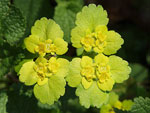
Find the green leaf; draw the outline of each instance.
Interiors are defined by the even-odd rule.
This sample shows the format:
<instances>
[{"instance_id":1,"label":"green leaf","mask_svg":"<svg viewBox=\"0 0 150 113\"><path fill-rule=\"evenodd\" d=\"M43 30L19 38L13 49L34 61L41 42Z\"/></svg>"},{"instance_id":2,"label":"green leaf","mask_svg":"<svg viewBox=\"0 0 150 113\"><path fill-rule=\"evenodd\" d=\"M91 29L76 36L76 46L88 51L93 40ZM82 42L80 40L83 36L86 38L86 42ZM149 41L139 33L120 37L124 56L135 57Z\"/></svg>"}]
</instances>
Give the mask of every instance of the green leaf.
<instances>
[{"instance_id":1,"label":"green leaf","mask_svg":"<svg viewBox=\"0 0 150 113\"><path fill-rule=\"evenodd\" d=\"M0 45L0 78L1 78L6 74L9 72L10 72L14 69L14 65L16 65L19 61L20 63L21 59L25 57L23 53L24 52L19 46L18 48L10 46L8 43L3 43L1 47Z\"/></svg>"},{"instance_id":2,"label":"green leaf","mask_svg":"<svg viewBox=\"0 0 150 113\"><path fill-rule=\"evenodd\" d=\"M15 66L15 70L17 73L18 74L19 74L19 70L20 70L23 64L31 60L32 59L24 59L24 60L20 62L20 63Z\"/></svg>"},{"instance_id":3,"label":"green leaf","mask_svg":"<svg viewBox=\"0 0 150 113\"><path fill-rule=\"evenodd\" d=\"M7 113L6 110L6 106L8 99L8 97L6 93L2 92L0 94L0 113Z\"/></svg>"},{"instance_id":4,"label":"green leaf","mask_svg":"<svg viewBox=\"0 0 150 113\"><path fill-rule=\"evenodd\" d=\"M59 76L60 77L53 75L55 76L50 77L47 83L41 86L40 87L37 83L34 87L34 93L36 98L40 100L41 103L46 104L46 103L50 105L51 105L61 97L59 96L63 96L65 92L65 86L66 84L64 78Z\"/></svg>"},{"instance_id":5,"label":"green leaf","mask_svg":"<svg viewBox=\"0 0 150 113\"><path fill-rule=\"evenodd\" d=\"M109 55L117 53L117 52L121 47L121 46L124 42L124 41L121 37L121 35L116 32L112 30L110 31L108 31L107 36L107 40L106 38L107 44L107 45L104 50L104 54Z\"/></svg>"},{"instance_id":6,"label":"green leaf","mask_svg":"<svg viewBox=\"0 0 150 113\"><path fill-rule=\"evenodd\" d=\"M50 17L52 13L53 9L50 7L52 7L49 2L49 0L14 0L14 5L21 10L21 11L27 22L26 36L27 35L29 35L31 28L33 25L35 21L36 20L42 17L47 16L45 17Z\"/></svg>"},{"instance_id":7,"label":"green leaf","mask_svg":"<svg viewBox=\"0 0 150 113\"><path fill-rule=\"evenodd\" d=\"M58 109L61 104L59 101L55 103L52 105L46 104L42 104L39 100L38 102L38 106L43 109L50 109L48 110L54 109Z\"/></svg>"},{"instance_id":8,"label":"green leaf","mask_svg":"<svg viewBox=\"0 0 150 113\"><path fill-rule=\"evenodd\" d=\"M60 27L54 20L45 18L46 17L41 18L40 20L36 20L35 24L34 25L31 30L31 34L39 37L41 41L45 40L50 39L53 41L57 38L63 38L63 32Z\"/></svg>"},{"instance_id":9,"label":"green leaf","mask_svg":"<svg viewBox=\"0 0 150 113\"><path fill-rule=\"evenodd\" d=\"M11 6L9 10L10 10L7 15L5 19L5 21L3 21L3 30L4 36L9 44L11 45L15 45L16 43L20 41L24 34L25 30L25 21L23 17L21 12L20 11L20 10L13 6Z\"/></svg>"},{"instance_id":10,"label":"green leaf","mask_svg":"<svg viewBox=\"0 0 150 113\"><path fill-rule=\"evenodd\" d=\"M9 3L10 5L9 0L1 0L0 3L0 39L1 39L3 34L2 31L3 27L2 29L2 21L4 21L5 16L6 18L7 13L9 10Z\"/></svg>"},{"instance_id":11,"label":"green leaf","mask_svg":"<svg viewBox=\"0 0 150 113\"><path fill-rule=\"evenodd\" d=\"M108 101L108 96L110 96L106 93L101 91L98 87L96 83L97 82L93 82L92 86L88 89L86 91L81 84L77 87L76 93L77 97L78 95L79 97L80 104L86 108L90 108L88 107L93 106L99 108L105 103Z\"/></svg>"},{"instance_id":12,"label":"green leaf","mask_svg":"<svg viewBox=\"0 0 150 113\"><path fill-rule=\"evenodd\" d=\"M119 96L114 92L111 92L109 96L109 98L108 103L113 106L115 103L115 102L119 100Z\"/></svg>"},{"instance_id":13,"label":"green leaf","mask_svg":"<svg viewBox=\"0 0 150 113\"><path fill-rule=\"evenodd\" d=\"M85 113L86 109L79 104L79 100L76 98L74 99L70 99L68 100L68 104L67 109L68 107L67 111L70 113Z\"/></svg>"},{"instance_id":14,"label":"green leaf","mask_svg":"<svg viewBox=\"0 0 150 113\"><path fill-rule=\"evenodd\" d=\"M116 83L121 83L129 78L129 75L131 71L131 68L128 66L128 62L117 56L113 55L109 57L109 62L111 75L113 79L114 79Z\"/></svg>"},{"instance_id":15,"label":"green leaf","mask_svg":"<svg viewBox=\"0 0 150 113\"><path fill-rule=\"evenodd\" d=\"M38 106L37 105L37 101L33 95L34 94L31 92L29 97L29 94L26 93L30 92L27 90L31 90L32 92L31 87L26 87L22 84L18 83L17 84L13 84L10 89L10 91L8 91L8 100L9 100L7 104L7 112L10 113L37 113Z\"/></svg>"},{"instance_id":16,"label":"green leaf","mask_svg":"<svg viewBox=\"0 0 150 113\"><path fill-rule=\"evenodd\" d=\"M72 1L74 0L67 1L63 1L57 0L58 5L57 6L55 9L54 19L56 22L57 23L60 25L64 32L64 36L65 42L66 40L69 44L70 40L70 34L71 30L75 25L75 21L76 13L80 11L83 5L82 2L80 2L78 0L74 1L76 0ZM81 0L80 0L81 1L83 1Z\"/></svg>"},{"instance_id":17,"label":"green leaf","mask_svg":"<svg viewBox=\"0 0 150 113\"><path fill-rule=\"evenodd\" d=\"M148 75L148 69L145 67L139 64L135 63L130 65L132 69L131 76L132 77L134 77L137 82L142 82Z\"/></svg>"},{"instance_id":18,"label":"green leaf","mask_svg":"<svg viewBox=\"0 0 150 113\"><path fill-rule=\"evenodd\" d=\"M25 30L25 21L22 15L22 14L19 9L18 9L12 5L10 5L10 1L8 0L1 0L0 3L0 8L1 6L0 11L0 37L5 38L7 42L11 45L13 45L20 41L24 34Z\"/></svg>"},{"instance_id":19,"label":"green leaf","mask_svg":"<svg viewBox=\"0 0 150 113\"><path fill-rule=\"evenodd\" d=\"M140 98L135 98L134 101L134 105L132 106L131 113L149 113L150 109L150 98L146 97L145 99L142 97L138 97Z\"/></svg>"},{"instance_id":20,"label":"green leaf","mask_svg":"<svg viewBox=\"0 0 150 113\"><path fill-rule=\"evenodd\" d=\"M82 77L80 73L81 69L81 68L80 64L81 60L80 58L75 58L70 62L69 69L69 73L66 79L67 81L69 86L73 87L77 87L81 82Z\"/></svg>"},{"instance_id":21,"label":"green leaf","mask_svg":"<svg viewBox=\"0 0 150 113\"><path fill-rule=\"evenodd\" d=\"M150 53L148 53L146 57L147 62L150 66Z\"/></svg>"},{"instance_id":22,"label":"green leaf","mask_svg":"<svg viewBox=\"0 0 150 113\"><path fill-rule=\"evenodd\" d=\"M76 50L77 56L79 56L83 54L84 50L84 48L77 48Z\"/></svg>"},{"instance_id":23,"label":"green leaf","mask_svg":"<svg viewBox=\"0 0 150 113\"><path fill-rule=\"evenodd\" d=\"M8 72L10 68L12 63L13 57L7 57L3 59L0 59L0 78L1 78Z\"/></svg>"},{"instance_id":24,"label":"green leaf","mask_svg":"<svg viewBox=\"0 0 150 113\"><path fill-rule=\"evenodd\" d=\"M26 85L31 85L35 84L38 80L38 76L35 70L34 69L35 62L31 60L32 61L29 61L23 64L19 72L20 76L19 75L19 80L25 84Z\"/></svg>"},{"instance_id":25,"label":"green leaf","mask_svg":"<svg viewBox=\"0 0 150 113\"><path fill-rule=\"evenodd\" d=\"M1 0L0 3L0 19L4 18L7 14L8 10L9 12L9 7L10 3L9 0Z\"/></svg>"},{"instance_id":26,"label":"green leaf","mask_svg":"<svg viewBox=\"0 0 150 113\"><path fill-rule=\"evenodd\" d=\"M101 5L96 6L95 4L90 4L89 6L85 6L81 9L83 10L77 14L76 21L76 25L78 26L83 30L91 29L89 30L93 31L98 25L107 25L108 23L107 13L103 8Z\"/></svg>"}]
</instances>

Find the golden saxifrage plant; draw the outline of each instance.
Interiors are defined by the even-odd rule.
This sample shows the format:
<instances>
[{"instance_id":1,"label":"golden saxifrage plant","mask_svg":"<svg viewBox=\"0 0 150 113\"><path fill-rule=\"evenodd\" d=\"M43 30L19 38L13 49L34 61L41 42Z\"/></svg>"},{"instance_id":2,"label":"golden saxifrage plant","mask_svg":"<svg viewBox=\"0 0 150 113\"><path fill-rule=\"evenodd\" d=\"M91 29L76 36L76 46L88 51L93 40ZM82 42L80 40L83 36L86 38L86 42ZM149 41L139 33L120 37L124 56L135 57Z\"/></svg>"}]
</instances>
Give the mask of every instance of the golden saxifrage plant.
<instances>
[{"instance_id":1,"label":"golden saxifrage plant","mask_svg":"<svg viewBox=\"0 0 150 113\"><path fill-rule=\"evenodd\" d=\"M118 33L112 30L108 30L107 26L108 22L107 13L101 6L97 6L93 4L89 4L91 5L83 7L82 11L77 14L75 24L77 25L72 30L71 34L71 38L72 46L76 48L79 53L79 57L73 58L71 62L64 58L60 58L59 55L62 55L66 53L68 49L68 45L66 41L63 40L63 32L59 26L52 20L44 17L39 20L37 20L31 30L31 35L24 39L25 46L28 51L34 54L38 54L38 58L35 60L31 59L23 64L19 72L19 80L26 85L34 85L34 93L35 97L43 103L52 104L65 94L66 80L70 87L76 87L76 94L79 98L80 104L87 108L94 106L98 108L108 103L110 99L112 94L109 92L112 90L115 83L121 83L128 79L131 71L130 67L128 66L128 62L117 56L111 54L115 54L121 47L124 41Z\"/></svg>"}]
</instances>

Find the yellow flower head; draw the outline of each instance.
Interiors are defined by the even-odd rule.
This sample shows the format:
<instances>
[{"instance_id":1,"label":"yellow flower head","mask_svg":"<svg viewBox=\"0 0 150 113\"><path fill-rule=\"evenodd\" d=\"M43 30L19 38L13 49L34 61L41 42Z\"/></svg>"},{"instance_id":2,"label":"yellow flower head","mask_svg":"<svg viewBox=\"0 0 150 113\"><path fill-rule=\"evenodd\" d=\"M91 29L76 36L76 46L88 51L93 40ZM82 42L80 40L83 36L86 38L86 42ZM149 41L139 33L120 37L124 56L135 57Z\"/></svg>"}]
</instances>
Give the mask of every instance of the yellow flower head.
<instances>
[{"instance_id":1,"label":"yellow flower head","mask_svg":"<svg viewBox=\"0 0 150 113\"><path fill-rule=\"evenodd\" d=\"M110 69L110 67L108 63L109 62L108 57L105 57L105 56L101 54L101 55L96 56L94 60L93 61L90 57L86 56L83 56L81 60L81 75L83 76L82 81L82 85L83 85L85 89L87 89L91 86L93 81L96 81L100 89L105 90L103 91L107 90L111 90L114 83L114 81L111 76ZM103 85L109 85L109 87L106 86L106 87ZM111 83L106 83L109 82Z\"/></svg>"},{"instance_id":2,"label":"yellow flower head","mask_svg":"<svg viewBox=\"0 0 150 113\"><path fill-rule=\"evenodd\" d=\"M114 108L109 104L102 106L100 112L101 113L115 113Z\"/></svg>"},{"instance_id":3,"label":"yellow flower head","mask_svg":"<svg viewBox=\"0 0 150 113\"><path fill-rule=\"evenodd\" d=\"M68 44L63 39L63 32L60 28L59 25L56 24L53 20L49 19L48 19L44 17L45 18L41 18L41 19L36 21L34 26L32 27L31 31L31 35L29 37L25 38L24 42L27 49L29 51L32 53L38 53L42 56L45 56L46 53L50 53L51 55L58 54L56 55L61 55L67 52L68 48L67 49Z\"/></svg>"},{"instance_id":4,"label":"yellow flower head","mask_svg":"<svg viewBox=\"0 0 150 113\"><path fill-rule=\"evenodd\" d=\"M133 104L132 100L123 100L123 101L122 103L119 99L119 96L114 92L110 92L109 96L109 100L108 100L107 104L103 105L101 108L100 113L106 113L104 112L109 113L111 112L109 111L111 111L115 108L120 109L118 110L126 111L124 110L129 111L130 110Z\"/></svg>"},{"instance_id":5,"label":"yellow flower head","mask_svg":"<svg viewBox=\"0 0 150 113\"><path fill-rule=\"evenodd\" d=\"M121 46L123 43L124 42L120 35L117 32L113 31L109 31L107 27L108 20L106 11L104 10L103 9L100 5L96 7L96 5L92 4L91 4L87 7L86 5L82 10L82 11L77 14L76 25L76 27L72 30L71 35L71 41L73 46L77 48L84 48L84 50L88 52L93 51L97 53L103 53L107 55L113 54L117 52L117 50L121 48Z\"/></svg>"},{"instance_id":6,"label":"yellow flower head","mask_svg":"<svg viewBox=\"0 0 150 113\"><path fill-rule=\"evenodd\" d=\"M54 57L52 57L49 61L48 67L49 71L50 72L55 74L55 72L56 74L58 70L60 65L57 61L58 60Z\"/></svg>"},{"instance_id":7,"label":"yellow flower head","mask_svg":"<svg viewBox=\"0 0 150 113\"><path fill-rule=\"evenodd\" d=\"M121 109L122 107L122 105L121 100L120 102L119 100L114 103L114 108Z\"/></svg>"},{"instance_id":8,"label":"yellow flower head","mask_svg":"<svg viewBox=\"0 0 150 113\"><path fill-rule=\"evenodd\" d=\"M69 75L68 75L67 79L69 83L69 85L74 86L75 86L81 82L81 83L85 89L89 89L95 81L100 90L107 91L111 91L113 87L114 83L120 83L127 79L129 75L130 71L130 67L129 67L127 62L116 56L112 56L108 57L103 55L104 54L99 54L93 59L87 56L83 56L82 59L76 58L71 62L70 70L71 70ZM71 78L74 79L77 79L77 81L72 83ZM79 63L74 64L75 60L76 62L78 61ZM79 73L76 72L80 71L79 72ZM77 71L72 71L75 70ZM76 80L72 80L74 81Z\"/></svg>"},{"instance_id":9,"label":"yellow flower head","mask_svg":"<svg viewBox=\"0 0 150 113\"><path fill-rule=\"evenodd\" d=\"M31 85L35 84L34 89L34 91L35 97L39 99L42 103L46 103L50 104L50 105L54 103L54 101L58 100L59 97L64 94L65 90L65 81L64 77L67 76L68 72L69 61L65 59L61 58L52 57L49 59L43 58L45 57L39 56L35 61L35 63L32 59L32 61L25 62L19 72L20 76L19 75L19 80L27 85Z\"/></svg>"},{"instance_id":10,"label":"yellow flower head","mask_svg":"<svg viewBox=\"0 0 150 113\"><path fill-rule=\"evenodd\" d=\"M124 100L122 103L122 109L123 111L127 111L131 110L132 107L134 103L132 100Z\"/></svg>"}]
</instances>

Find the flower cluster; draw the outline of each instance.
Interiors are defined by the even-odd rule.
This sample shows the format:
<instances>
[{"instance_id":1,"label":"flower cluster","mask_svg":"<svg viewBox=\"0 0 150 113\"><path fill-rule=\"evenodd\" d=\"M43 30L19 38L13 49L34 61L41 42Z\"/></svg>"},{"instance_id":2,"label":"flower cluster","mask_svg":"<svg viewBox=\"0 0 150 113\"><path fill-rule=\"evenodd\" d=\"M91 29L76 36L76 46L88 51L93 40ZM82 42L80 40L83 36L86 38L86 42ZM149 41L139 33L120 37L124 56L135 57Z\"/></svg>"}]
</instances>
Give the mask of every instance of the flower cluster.
<instances>
[{"instance_id":1,"label":"flower cluster","mask_svg":"<svg viewBox=\"0 0 150 113\"><path fill-rule=\"evenodd\" d=\"M131 108L133 105L134 104L132 100L123 100L122 103L119 99L119 97L115 92L111 92L109 98L109 99L107 104L102 106L100 112L101 113L115 113L114 108L124 111L128 111L132 109Z\"/></svg>"},{"instance_id":2,"label":"flower cluster","mask_svg":"<svg viewBox=\"0 0 150 113\"><path fill-rule=\"evenodd\" d=\"M85 6L82 10L82 11L77 14L76 21L76 27L72 30L71 34L71 38L72 44L78 50L83 50L80 54L88 52L95 53L97 54L95 55L90 55L93 57L87 56L82 56L82 58L75 58L71 61L70 65L70 69L69 73L67 77L68 84L72 87L77 87L76 94L79 97L81 105L82 105L88 108L88 107L93 106L99 107L103 104L108 102L107 101L109 96L108 92L112 90L114 84L117 83L121 83L126 80L128 79L131 70L129 66L128 67L128 62L117 56L113 55L110 54L112 54L116 53L118 49L120 49L124 41L118 33L112 30L108 30L107 26L108 20L106 11L99 5L99 6L93 5L95 4L90 4L89 6ZM107 56L105 55L110 55L112 56ZM99 101L96 100L99 99Z\"/></svg>"},{"instance_id":3,"label":"flower cluster","mask_svg":"<svg viewBox=\"0 0 150 113\"><path fill-rule=\"evenodd\" d=\"M120 76L116 73L112 72L115 70L116 72L119 67L114 68L115 65L111 63L115 61L117 62L115 63L119 63L123 65L121 66L126 68L124 68L119 70L118 72L120 72L119 74L123 74L121 75L125 74L120 71L126 71L127 75L130 71L130 70L131 69L125 67L128 65L128 63L124 61L120 58L116 56L113 56L107 57L102 54L98 54L98 55L94 57L94 59L91 58L87 56L83 56L81 60L81 70L80 72L82 77L82 81L81 81L84 88L87 89L91 86L94 81L97 82L97 86L102 90L104 91L108 91L112 90L112 88L115 82L118 82L119 77L116 78L116 76ZM122 79L126 79L129 77L127 76L123 76L126 77ZM122 82L122 81L123 80L119 81Z\"/></svg>"},{"instance_id":4,"label":"flower cluster","mask_svg":"<svg viewBox=\"0 0 150 113\"><path fill-rule=\"evenodd\" d=\"M37 56L34 60L32 59L26 61L22 66L19 72L19 80L26 85L34 85L34 96L38 99L43 103L52 104L56 101L62 96L64 95L65 91L66 79L69 86L73 87L77 87L76 91L76 95L79 96L80 103L87 108L91 106L95 106L99 108L103 105L107 103L111 94L109 94L113 87L115 83L121 83L128 79L131 70L129 66L128 67L128 62L119 57L111 54L115 54L119 48L120 50L122 43L123 45L123 40L120 35L116 32L112 30L108 30L107 26L108 22L107 13L100 5L98 6L91 4L88 6L83 7L82 11L77 14L76 27L72 30L71 35L71 39L72 45L79 51L84 50L80 52L81 58L73 58L71 62L63 58L57 57L57 55L62 55L66 53L68 49L68 44L63 39L63 32L59 26L53 20L45 18L41 18L40 20L37 20L31 30L31 35L24 39L24 43L27 50ZM129 103L124 101L121 105L119 100L117 103L110 108L117 106L120 110L120 105L123 106L123 103ZM88 55L84 55L87 53L88 51ZM121 108L124 109L124 107Z\"/></svg>"},{"instance_id":5,"label":"flower cluster","mask_svg":"<svg viewBox=\"0 0 150 113\"><path fill-rule=\"evenodd\" d=\"M34 26L33 26L31 31L31 35L24 40L25 46L29 52L34 53L39 53L39 57L34 61L32 58L31 60L24 63L21 68L19 72L20 76L19 75L19 80L27 85L31 85L35 84L34 89L34 93L36 98L37 98L43 103L53 104L55 102L54 101L58 100L60 96L64 95L65 91L65 87L66 83L64 78L68 73L68 71L69 61L65 59L61 58L57 58L57 55L61 55L67 52L68 48L67 47L67 42L66 42L62 39L63 37L63 33L58 25L52 20L45 18L40 18L42 19L36 21ZM56 30L58 32L53 32Z\"/></svg>"},{"instance_id":6,"label":"flower cluster","mask_svg":"<svg viewBox=\"0 0 150 113\"><path fill-rule=\"evenodd\" d=\"M63 32L60 28L59 25L56 24L53 20L49 19L49 20L43 17L44 18L40 18L42 19L36 21L34 26L32 27L31 31L31 35L27 38L25 38L24 42L27 49L29 51L32 53L39 53L40 56L44 56L47 54L45 53L50 53L52 55L56 55L54 54L61 55L62 55L67 52L68 48L67 49L68 44L63 39Z\"/></svg>"}]
</instances>

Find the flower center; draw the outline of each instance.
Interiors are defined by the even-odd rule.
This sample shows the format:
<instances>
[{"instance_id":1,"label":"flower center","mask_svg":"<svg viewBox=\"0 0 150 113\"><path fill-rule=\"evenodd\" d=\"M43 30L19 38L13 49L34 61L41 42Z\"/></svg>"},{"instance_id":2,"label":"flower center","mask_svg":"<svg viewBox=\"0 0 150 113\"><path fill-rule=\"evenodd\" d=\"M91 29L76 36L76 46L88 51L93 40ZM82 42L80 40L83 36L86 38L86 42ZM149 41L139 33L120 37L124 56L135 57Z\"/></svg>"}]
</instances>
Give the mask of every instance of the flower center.
<instances>
[{"instance_id":1,"label":"flower center","mask_svg":"<svg viewBox=\"0 0 150 113\"><path fill-rule=\"evenodd\" d=\"M83 44L86 50L86 51L90 51L92 47L94 44L94 38L90 37L91 36L87 36L81 39L81 44Z\"/></svg>"},{"instance_id":2,"label":"flower center","mask_svg":"<svg viewBox=\"0 0 150 113\"><path fill-rule=\"evenodd\" d=\"M99 80L99 82L103 83L107 81L110 77L110 69L109 65L105 64L106 63L102 63L96 66L96 73L97 77Z\"/></svg>"},{"instance_id":3,"label":"flower center","mask_svg":"<svg viewBox=\"0 0 150 113\"><path fill-rule=\"evenodd\" d=\"M102 30L97 30L99 31L94 31L93 33L89 33L88 31L88 33L85 37L81 38L81 43L86 51L88 52L91 51L92 48L95 52L100 53L104 51L104 47L107 45L106 41L107 37L106 33L103 33Z\"/></svg>"},{"instance_id":4,"label":"flower center","mask_svg":"<svg viewBox=\"0 0 150 113\"><path fill-rule=\"evenodd\" d=\"M56 74L56 72L57 72L60 65L57 61L55 57L52 57L49 61L48 68L51 73Z\"/></svg>"},{"instance_id":5,"label":"flower center","mask_svg":"<svg viewBox=\"0 0 150 113\"><path fill-rule=\"evenodd\" d=\"M58 69L60 66L60 64L58 63L56 58L54 57L52 57L48 60L42 57L43 58L38 58L35 62L35 63L34 67L33 67L36 72L37 72L38 78L38 84L40 85L44 85L48 80L48 78L57 73Z\"/></svg>"},{"instance_id":6,"label":"flower center","mask_svg":"<svg viewBox=\"0 0 150 113\"><path fill-rule=\"evenodd\" d=\"M46 48L45 43L42 42L41 41L35 49L35 52L39 52L37 53L42 54L46 52Z\"/></svg>"},{"instance_id":7,"label":"flower center","mask_svg":"<svg viewBox=\"0 0 150 113\"><path fill-rule=\"evenodd\" d=\"M35 47L35 52L37 52L42 55L45 55L47 53L51 53L53 55L56 53L57 49L57 47L51 42L53 41L49 39L44 42L40 42L36 48Z\"/></svg>"},{"instance_id":8,"label":"flower center","mask_svg":"<svg viewBox=\"0 0 150 113\"><path fill-rule=\"evenodd\" d=\"M38 63L40 64L36 64L34 67L35 71L40 74L44 74L47 70L47 67L42 63Z\"/></svg>"},{"instance_id":9,"label":"flower center","mask_svg":"<svg viewBox=\"0 0 150 113\"><path fill-rule=\"evenodd\" d=\"M81 74L89 81L91 81L93 79L94 75L94 70L95 72L94 67L90 66L86 66L88 67L84 67L81 71Z\"/></svg>"}]
</instances>

